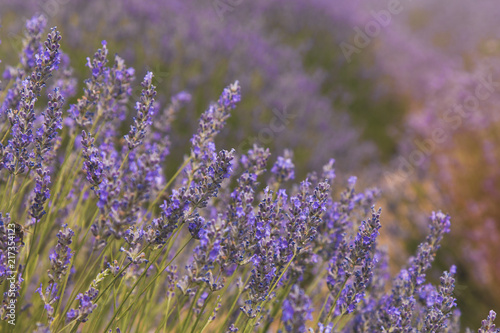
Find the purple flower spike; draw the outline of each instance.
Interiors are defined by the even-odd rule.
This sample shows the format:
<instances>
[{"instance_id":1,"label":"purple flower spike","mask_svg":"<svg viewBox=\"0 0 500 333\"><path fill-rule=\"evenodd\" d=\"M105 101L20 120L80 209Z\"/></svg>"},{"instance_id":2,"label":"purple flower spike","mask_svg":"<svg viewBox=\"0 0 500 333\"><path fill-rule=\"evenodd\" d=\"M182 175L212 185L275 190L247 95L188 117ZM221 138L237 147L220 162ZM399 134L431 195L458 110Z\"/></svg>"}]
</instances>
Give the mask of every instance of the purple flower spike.
<instances>
[{"instance_id":1,"label":"purple flower spike","mask_svg":"<svg viewBox=\"0 0 500 333\"><path fill-rule=\"evenodd\" d=\"M294 174L295 167L292 161L293 154L290 150L285 150L284 156L279 156L277 161L272 168L271 171L276 177L278 182L282 183L291 180L295 179L295 172Z\"/></svg>"},{"instance_id":2,"label":"purple flower spike","mask_svg":"<svg viewBox=\"0 0 500 333\"><path fill-rule=\"evenodd\" d=\"M282 320L284 324L286 332L306 332L306 321L312 320L312 313L314 309L311 300L298 285L294 285L290 293L283 303Z\"/></svg>"},{"instance_id":3,"label":"purple flower spike","mask_svg":"<svg viewBox=\"0 0 500 333\"><path fill-rule=\"evenodd\" d=\"M152 72L148 72L146 75L142 84L143 89L141 94L140 101L136 103L136 107L137 115L134 119L134 124L132 125L128 135L125 135L125 140L127 141L129 149L132 150L141 144L146 135L147 128L151 125L152 121L153 105L156 94L155 86L152 83L153 76Z\"/></svg>"},{"instance_id":4,"label":"purple flower spike","mask_svg":"<svg viewBox=\"0 0 500 333\"><path fill-rule=\"evenodd\" d=\"M44 205L46 201L50 198L49 183L50 185L50 177L47 170L40 169L39 167L36 171L35 187L34 189L35 195L32 203L30 207L29 213L32 219L33 223L37 223L42 217L46 213L44 209Z\"/></svg>"},{"instance_id":5,"label":"purple flower spike","mask_svg":"<svg viewBox=\"0 0 500 333\"><path fill-rule=\"evenodd\" d=\"M84 162L83 163L83 169L86 173L87 179L94 188L95 191L103 179L103 171L104 167L102 162L100 158L98 149L94 145L94 139L89 132L89 134L82 130L82 141Z\"/></svg>"}]
</instances>

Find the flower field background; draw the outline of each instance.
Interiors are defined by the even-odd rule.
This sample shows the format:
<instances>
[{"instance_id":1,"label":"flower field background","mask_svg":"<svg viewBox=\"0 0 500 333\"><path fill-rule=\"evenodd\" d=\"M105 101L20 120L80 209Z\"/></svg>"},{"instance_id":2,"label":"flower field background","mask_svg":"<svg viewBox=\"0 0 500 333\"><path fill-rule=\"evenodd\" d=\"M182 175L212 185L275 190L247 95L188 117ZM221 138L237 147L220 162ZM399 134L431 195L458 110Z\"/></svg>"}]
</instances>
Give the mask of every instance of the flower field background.
<instances>
[{"instance_id":1,"label":"flower field background","mask_svg":"<svg viewBox=\"0 0 500 333\"><path fill-rule=\"evenodd\" d=\"M0 0L0 208L0 285L3 294L1 332L461 332L465 331L496 332L494 310L500 308L499 211L500 159L497 106L500 95L500 29L497 23L500 6L494 1L406 1L256 0L164 1Z\"/></svg>"}]
</instances>

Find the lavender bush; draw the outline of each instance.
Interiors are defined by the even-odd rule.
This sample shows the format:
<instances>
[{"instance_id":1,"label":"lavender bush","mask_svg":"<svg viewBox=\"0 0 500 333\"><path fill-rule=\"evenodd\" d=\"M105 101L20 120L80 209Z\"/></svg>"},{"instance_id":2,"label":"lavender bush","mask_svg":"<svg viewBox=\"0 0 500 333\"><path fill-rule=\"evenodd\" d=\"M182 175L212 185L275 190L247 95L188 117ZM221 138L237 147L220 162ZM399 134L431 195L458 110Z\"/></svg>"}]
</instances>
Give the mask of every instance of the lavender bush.
<instances>
[{"instance_id":1,"label":"lavender bush","mask_svg":"<svg viewBox=\"0 0 500 333\"><path fill-rule=\"evenodd\" d=\"M454 295L456 268L443 273L438 287L428 283L426 277L444 235L450 231L450 217L440 212L431 214L428 234L406 266L391 278L386 250L378 245L381 211L374 208L379 190L356 191L356 176L337 186L333 159L320 170L311 172L301 181L295 183L295 167L290 150L273 160L268 149L255 145L240 156L233 150L218 149L214 141L243 98L238 80L225 87L219 98L205 109L176 173L167 176L164 168L171 146L169 131L174 118L192 98L187 92L177 92L165 106L160 106L151 71L142 79L140 97L132 101L135 72L117 55L110 61L106 41L86 63L89 72L83 86L83 94L73 103L65 102L76 89L60 47L61 34L54 28L45 33L46 20L39 15L28 21L18 66L8 67L1 93L0 164L0 238L0 281L4 292L1 311L2 332L167 332L171 331L188 332L334 332L460 332L459 317ZM478 332L496 332L493 310ZM131 110L135 116L131 120L126 117Z\"/></svg>"}]
</instances>

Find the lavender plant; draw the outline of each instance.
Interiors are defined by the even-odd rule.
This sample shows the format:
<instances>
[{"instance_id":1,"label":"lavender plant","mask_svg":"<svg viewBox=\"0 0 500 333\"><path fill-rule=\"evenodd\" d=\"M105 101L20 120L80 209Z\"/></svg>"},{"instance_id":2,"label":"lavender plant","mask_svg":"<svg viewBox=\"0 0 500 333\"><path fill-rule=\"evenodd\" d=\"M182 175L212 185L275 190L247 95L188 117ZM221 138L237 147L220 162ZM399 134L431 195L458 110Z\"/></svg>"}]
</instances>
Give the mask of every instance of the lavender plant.
<instances>
[{"instance_id":1,"label":"lavender plant","mask_svg":"<svg viewBox=\"0 0 500 333\"><path fill-rule=\"evenodd\" d=\"M270 167L271 151L257 145L242 154L218 148L215 139L243 99L239 81L229 84L201 116L185 157L173 175L163 168L170 144L160 136L167 135L174 115L182 109L180 104L190 99L186 93L176 94L162 114L150 72L143 78L141 96L134 102L131 89L134 73L118 56L110 66L106 41L87 63L91 77L85 81L82 97L68 106L59 87L49 93L45 104L41 97L50 81L72 83L67 71L58 68L60 34L52 28L43 47L38 38L44 28L28 30L25 44L33 45L35 65L27 69L21 52L18 78L7 77L7 85L22 82L18 89L11 88L0 91L7 121L1 128L0 183L0 284L4 293L0 312L2 331L9 332L255 332L460 332L454 294L456 268L444 273L438 288L427 282L427 275L444 235L450 231L450 217L440 212L431 214L429 234L400 273L391 279L385 254L378 246L381 210L375 208L378 190L356 191L356 177L351 177L342 192L342 182L335 179L334 160L297 182L292 152L286 150ZM500 332L494 325L495 312L491 312L478 332ZM128 107L135 102L136 117L130 122ZM158 122L166 119L163 129Z\"/></svg>"}]
</instances>

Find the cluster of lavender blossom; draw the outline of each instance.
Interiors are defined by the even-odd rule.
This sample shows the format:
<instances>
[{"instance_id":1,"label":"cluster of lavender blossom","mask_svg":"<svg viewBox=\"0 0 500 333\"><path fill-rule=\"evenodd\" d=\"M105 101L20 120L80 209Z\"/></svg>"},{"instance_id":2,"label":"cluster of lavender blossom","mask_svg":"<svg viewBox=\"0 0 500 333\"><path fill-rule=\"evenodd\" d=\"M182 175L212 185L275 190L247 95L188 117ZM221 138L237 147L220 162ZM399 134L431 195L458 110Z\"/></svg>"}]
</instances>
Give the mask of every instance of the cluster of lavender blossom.
<instances>
[{"instance_id":1,"label":"cluster of lavender blossom","mask_svg":"<svg viewBox=\"0 0 500 333\"><path fill-rule=\"evenodd\" d=\"M160 106L151 71L146 74L141 84L141 94L137 101L131 100L135 73L118 55L110 62L105 41L87 62L89 77L84 81L83 95L67 106L66 101L76 92L76 81L60 48L61 34L54 28L45 36L46 18L37 16L27 22L18 65L5 70L0 113L0 284L5 292L0 310L2 331L29 332L147 332L151 331L208 332L460 332L460 315L454 295L456 267L444 272L437 287L428 282L427 275L444 235L450 231L450 217L440 212L430 215L429 234L402 270L391 278L386 250L378 245L381 210L374 209L379 190L356 191L356 177L350 177L344 190L336 179L333 160L296 183L293 154L287 150L272 163L269 149L256 145L239 156L235 150L218 149L214 141L242 99L240 82L229 84L201 116L186 155L173 175L166 176L165 164L172 146L169 134L176 116L192 98L186 91L175 94L168 105ZM495 314L492 310L478 332L500 332L494 325ZM9 231L11 224L18 226L13 238ZM9 265L13 253L17 267ZM14 318L9 306L15 304ZM130 122L129 111L135 114Z\"/></svg>"}]
</instances>

